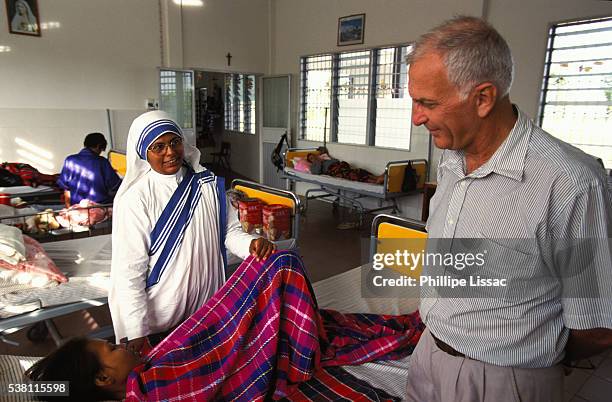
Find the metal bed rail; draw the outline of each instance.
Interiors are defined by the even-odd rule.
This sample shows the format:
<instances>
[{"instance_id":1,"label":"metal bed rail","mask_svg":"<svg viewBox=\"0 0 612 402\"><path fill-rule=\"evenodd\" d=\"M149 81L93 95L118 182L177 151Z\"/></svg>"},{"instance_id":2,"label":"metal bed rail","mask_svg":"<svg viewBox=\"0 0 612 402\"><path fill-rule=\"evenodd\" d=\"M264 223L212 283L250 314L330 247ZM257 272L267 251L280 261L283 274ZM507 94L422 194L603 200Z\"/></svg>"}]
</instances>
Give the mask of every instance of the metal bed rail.
<instances>
[{"instance_id":1,"label":"metal bed rail","mask_svg":"<svg viewBox=\"0 0 612 402\"><path fill-rule=\"evenodd\" d=\"M48 210L20 215L10 215L0 216L0 224L17 227L25 234L34 238L40 242L45 242L63 240L79 237L110 233L112 222L112 211L113 203L109 204L101 204L84 207L71 207L71 209L52 210ZM41 226L48 225L51 219L55 219L61 212L65 212L68 217L63 219L68 221L69 226L65 227L61 226L55 229L40 229L38 226L32 229L28 228L28 223L34 224L36 223L29 220L38 217L42 221ZM79 222L72 218L70 213L78 212L79 211L87 211L86 225L79 225ZM103 210L104 217L101 221L91 224L95 210Z\"/></svg>"},{"instance_id":2,"label":"metal bed rail","mask_svg":"<svg viewBox=\"0 0 612 402\"><path fill-rule=\"evenodd\" d=\"M349 186L351 182L334 184L322 182L316 179L316 174L311 178L290 174L285 169L290 166L289 153L297 153L302 156L311 153L319 154L315 148L291 148L286 150L283 156L284 167L281 177L292 183L303 182L319 186L305 191L304 214L308 208L308 201L314 199L321 199L332 201L334 210L340 205L348 205L358 211L360 227L363 223L363 218L366 213L374 213L389 210L393 213L402 212L396 199L415 194L422 191L427 180L429 172L427 159L401 160L391 161L386 164L384 175L383 192L379 193ZM399 186L399 191L390 191L392 177L391 172L393 168L411 165L412 163L424 165L415 190L404 192L401 188L404 173L399 177L393 177L393 188ZM360 200L365 197L376 199L378 204L376 208L366 208ZM391 205L382 206L385 201Z\"/></svg>"},{"instance_id":3,"label":"metal bed rail","mask_svg":"<svg viewBox=\"0 0 612 402\"><path fill-rule=\"evenodd\" d=\"M239 179L234 179L231 184L231 188L233 189L237 186L242 186L274 195L289 199L293 202L292 223L292 237L298 244L300 217L303 207L300 198L296 196L293 192L276 188L262 184L250 181Z\"/></svg>"}]
</instances>

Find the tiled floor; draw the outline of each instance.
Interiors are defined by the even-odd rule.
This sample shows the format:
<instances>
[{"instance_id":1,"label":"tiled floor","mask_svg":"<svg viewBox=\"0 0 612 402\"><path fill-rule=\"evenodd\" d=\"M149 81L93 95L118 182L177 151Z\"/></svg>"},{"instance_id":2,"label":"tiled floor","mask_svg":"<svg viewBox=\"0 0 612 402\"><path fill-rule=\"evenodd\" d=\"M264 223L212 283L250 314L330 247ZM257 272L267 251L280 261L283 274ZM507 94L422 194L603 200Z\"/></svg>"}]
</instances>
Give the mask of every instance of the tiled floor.
<instances>
[{"instance_id":1,"label":"tiled floor","mask_svg":"<svg viewBox=\"0 0 612 402\"><path fill-rule=\"evenodd\" d=\"M581 402L585 401L594 402L609 402L612 398L612 351L607 351L595 357L582 361L577 365L580 367L595 367L592 369L574 369L569 376L565 377L565 401L570 402Z\"/></svg>"},{"instance_id":2,"label":"tiled floor","mask_svg":"<svg viewBox=\"0 0 612 402\"><path fill-rule=\"evenodd\" d=\"M367 255L371 218L367 219L361 229L340 230L336 227L342 222L354 220L354 216L343 210L334 213L330 204L311 200L306 216L302 218L300 225L300 251L312 281L317 281L356 267L367 260ZM565 378L565 401L580 402L600 402L612 400L612 350L591 359L594 369L574 369L572 373ZM84 334L99 327L111 324L107 307L97 307L85 312L74 313L54 320L63 337ZM33 343L28 340L25 329L9 335L5 338L21 343L18 347L0 342L0 354L7 354L41 356L52 350L55 344L48 338L43 342ZM223 171L228 185L237 175ZM580 367L588 367L588 362L581 362Z\"/></svg>"}]
</instances>

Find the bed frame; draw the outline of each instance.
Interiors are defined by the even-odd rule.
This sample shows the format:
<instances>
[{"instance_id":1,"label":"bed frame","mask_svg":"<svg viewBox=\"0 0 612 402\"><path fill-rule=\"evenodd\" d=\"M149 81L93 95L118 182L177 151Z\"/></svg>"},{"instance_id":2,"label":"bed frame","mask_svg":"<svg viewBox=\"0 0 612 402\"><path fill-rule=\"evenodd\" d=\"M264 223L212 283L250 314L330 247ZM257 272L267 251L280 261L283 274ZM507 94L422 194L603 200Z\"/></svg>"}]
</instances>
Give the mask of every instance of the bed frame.
<instances>
[{"instance_id":1,"label":"bed frame","mask_svg":"<svg viewBox=\"0 0 612 402\"><path fill-rule=\"evenodd\" d=\"M307 210L309 200L314 199L332 200L334 209L341 204L351 206L359 212L359 225L363 224L363 216L367 213L372 213L389 210L393 213L401 213L397 199L421 192L428 179L428 163L426 159L422 159L391 161L386 164L384 175L384 181L381 192L368 190L363 184L343 179L323 175L296 173L293 169L293 157L306 157L309 153L320 154L315 148L291 148L285 151L283 159L284 165L281 177L287 180L292 184L301 182L315 185L319 187L308 189L305 194L304 212ZM418 175L417 185L415 191L405 192L401 190L406 167L410 164ZM367 209L360 200L365 198L372 198L378 200L378 208ZM390 205L383 206L383 202L390 202Z\"/></svg>"},{"instance_id":2,"label":"bed frame","mask_svg":"<svg viewBox=\"0 0 612 402\"><path fill-rule=\"evenodd\" d=\"M279 189L258 183L239 179L234 179L231 184L231 188L237 190L244 192L247 196L260 199L268 204L281 204L292 208L292 239L297 244L299 233L300 216L302 211L302 206L300 198L290 191Z\"/></svg>"},{"instance_id":3,"label":"bed frame","mask_svg":"<svg viewBox=\"0 0 612 402\"><path fill-rule=\"evenodd\" d=\"M42 339L48 333L58 346L62 341L61 335L51 319L73 312L93 307L104 305L108 303L107 296L76 301L60 305L41 307L33 311L13 316L8 318L0 319L0 341L10 344L15 344L4 336L35 323L34 332L29 332L28 336L33 340L39 337L35 332L43 333ZM250 197L256 197L268 203L281 204L289 206L293 209L292 220L292 239L277 242L280 248L284 244L297 244L301 206L300 199L290 192L248 181L236 179L232 182L231 188L245 192ZM48 235L46 241L57 241L91 236L104 233L92 229L86 232L60 236ZM113 336L112 327L103 327L90 335L101 338L108 338ZM11 216L4 219L20 219L22 216ZM100 206L94 206L90 208L100 208ZM41 242L46 239L36 239ZM110 272L110 260L108 266ZM61 283L58 287L64 286ZM30 290L21 290L27 292ZM110 222L109 220L102 223Z\"/></svg>"},{"instance_id":4,"label":"bed frame","mask_svg":"<svg viewBox=\"0 0 612 402\"><path fill-rule=\"evenodd\" d=\"M35 239L41 243L73 239L78 238L96 236L111 233L112 223L112 208L113 204L98 204L98 205L81 208L74 208L73 210L79 209L88 211L95 208L100 209L104 209L106 216L110 214L111 218L87 227L83 226L75 225L68 228L62 228L49 231L45 233L29 233L27 230L26 220L37 215L44 215L48 213L53 213L54 217L61 210L44 211L22 215L6 216L0 216L0 224L4 224L17 227L21 229L23 233Z\"/></svg>"}]
</instances>

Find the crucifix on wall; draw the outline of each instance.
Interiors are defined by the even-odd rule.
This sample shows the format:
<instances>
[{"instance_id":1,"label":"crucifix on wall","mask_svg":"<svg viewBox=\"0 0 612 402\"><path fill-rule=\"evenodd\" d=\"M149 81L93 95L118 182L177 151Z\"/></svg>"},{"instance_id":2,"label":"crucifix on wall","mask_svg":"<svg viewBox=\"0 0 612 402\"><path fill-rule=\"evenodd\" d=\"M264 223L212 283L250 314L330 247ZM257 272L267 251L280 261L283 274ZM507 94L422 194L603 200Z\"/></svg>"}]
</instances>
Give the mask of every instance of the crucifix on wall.
<instances>
[{"instance_id":1,"label":"crucifix on wall","mask_svg":"<svg viewBox=\"0 0 612 402\"><path fill-rule=\"evenodd\" d=\"M227 65L230 66L231 66L231 59L233 56L228 52L226 56L227 60Z\"/></svg>"}]
</instances>

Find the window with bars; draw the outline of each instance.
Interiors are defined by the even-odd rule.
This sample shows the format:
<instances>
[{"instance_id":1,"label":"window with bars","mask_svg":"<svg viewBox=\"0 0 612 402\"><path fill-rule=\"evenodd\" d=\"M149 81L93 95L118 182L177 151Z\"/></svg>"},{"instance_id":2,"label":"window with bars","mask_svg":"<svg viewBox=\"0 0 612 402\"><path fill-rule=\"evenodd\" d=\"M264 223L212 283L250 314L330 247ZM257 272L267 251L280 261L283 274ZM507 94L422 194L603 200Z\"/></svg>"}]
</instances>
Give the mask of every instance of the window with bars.
<instances>
[{"instance_id":1,"label":"window with bars","mask_svg":"<svg viewBox=\"0 0 612 402\"><path fill-rule=\"evenodd\" d=\"M193 107L192 100L194 88L193 77L193 73L189 71L171 70L160 70L160 107L174 117L183 129L193 129Z\"/></svg>"},{"instance_id":2,"label":"window with bars","mask_svg":"<svg viewBox=\"0 0 612 402\"><path fill-rule=\"evenodd\" d=\"M256 126L256 103L255 99L256 93L256 80L254 75L238 74L225 74L225 85L224 108L225 112L224 121L224 128L228 130L252 134L255 134Z\"/></svg>"},{"instance_id":3,"label":"window with bars","mask_svg":"<svg viewBox=\"0 0 612 402\"><path fill-rule=\"evenodd\" d=\"M334 142L396 148L408 150L410 146L411 120L411 101L407 91L407 66L405 60L407 54L410 50L410 46L397 46L358 51L303 57L301 61L301 96L300 127L302 140L323 141L324 132L328 141Z\"/></svg>"},{"instance_id":4,"label":"window with bars","mask_svg":"<svg viewBox=\"0 0 612 402\"><path fill-rule=\"evenodd\" d=\"M602 159L607 169L612 167L612 17L555 24L550 28L549 33L539 115L541 127L546 131L594 156Z\"/></svg>"},{"instance_id":5,"label":"window with bars","mask_svg":"<svg viewBox=\"0 0 612 402\"><path fill-rule=\"evenodd\" d=\"M323 141L325 135L329 138L330 123L331 115L330 111L331 107L332 63L332 55L316 56L304 57L301 61L301 112L300 125L302 138L315 141Z\"/></svg>"},{"instance_id":6,"label":"window with bars","mask_svg":"<svg viewBox=\"0 0 612 402\"><path fill-rule=\"evenodd\" d=\"M368 108L370 51L344 52L339 55L337 63L337 79L334 85L336 118L337 124L332 141L350 144L367 144L367 114Z\"/></svg>"}]
</instances>

